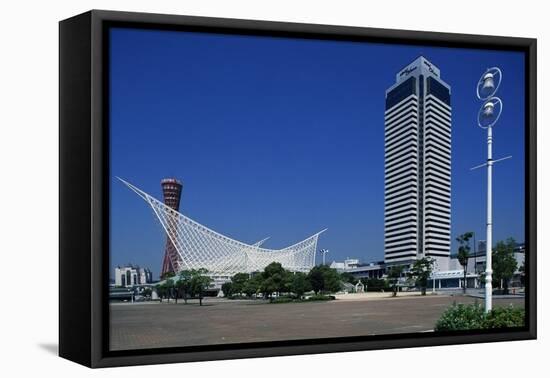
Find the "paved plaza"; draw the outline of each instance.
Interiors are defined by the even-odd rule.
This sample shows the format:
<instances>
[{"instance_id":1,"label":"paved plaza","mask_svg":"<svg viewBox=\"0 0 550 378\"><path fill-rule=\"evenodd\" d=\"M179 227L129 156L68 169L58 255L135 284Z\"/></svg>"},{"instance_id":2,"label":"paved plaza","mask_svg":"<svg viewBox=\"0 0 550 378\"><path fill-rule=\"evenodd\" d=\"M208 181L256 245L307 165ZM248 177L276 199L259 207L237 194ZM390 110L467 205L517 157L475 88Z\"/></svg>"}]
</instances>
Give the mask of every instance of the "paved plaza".
<instances>
[{"instance_id":1,"label":"paved plaza","mask_svg":"<svg viewBox=\"0 0 550 378\"><path fill-rule=\"evenodd\" d=\"M186 305L181 302L177 304L152 302L138 303L114 303L110 304L111 316L111 350L186 346L318 338L432 331L437 320L446 308L454 303L472 303L477 299L461 296L429 295L424 297L416 296L404 296L400 298L381 298L357 300L337 300L326 302L314 302L269 304L264 301L242 300L231 300L212 298L205 299L203 307L199 306L197 301L191 301ZM524 306L524 300L520 298L494 299L494 306Z\"/></svg>"}]
</instances>

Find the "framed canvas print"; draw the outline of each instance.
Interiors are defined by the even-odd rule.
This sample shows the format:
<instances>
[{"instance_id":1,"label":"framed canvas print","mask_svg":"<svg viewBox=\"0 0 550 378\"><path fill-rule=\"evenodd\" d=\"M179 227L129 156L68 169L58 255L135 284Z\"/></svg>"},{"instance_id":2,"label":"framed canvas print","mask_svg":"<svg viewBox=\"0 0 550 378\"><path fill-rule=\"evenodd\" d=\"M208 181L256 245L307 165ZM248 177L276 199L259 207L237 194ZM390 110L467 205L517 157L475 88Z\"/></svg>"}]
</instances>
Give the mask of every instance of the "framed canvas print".
<instances>
[{"instance_id":1,"label":"framed canvas print","mask_svg":"<svg viewBox=\"0 0 550 378\"><path fill-rule=\"evenodd\" d=\"M92 11L60 22L60 356L91 367L144 364L530 339L536 338L536 40L532 39L101 11Z\"/></svg>"}]
</instances>

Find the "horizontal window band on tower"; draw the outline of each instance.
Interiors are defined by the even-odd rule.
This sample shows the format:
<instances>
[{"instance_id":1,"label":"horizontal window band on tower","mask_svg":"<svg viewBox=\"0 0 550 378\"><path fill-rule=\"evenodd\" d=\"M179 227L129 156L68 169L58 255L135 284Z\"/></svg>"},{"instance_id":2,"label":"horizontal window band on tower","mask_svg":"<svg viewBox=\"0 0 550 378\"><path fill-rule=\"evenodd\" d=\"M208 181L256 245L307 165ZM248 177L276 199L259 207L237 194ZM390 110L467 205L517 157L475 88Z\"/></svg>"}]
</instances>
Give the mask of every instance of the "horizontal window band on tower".
<instances>
[{"instance_id":1,"label":"horizontal window band on tower","mask_svg":"<svg viewBox=\"0 0 550 378\"><path fill-rule=\"evenodd\" d=\"M397 244L401 244L405 242L409 243L413 241L416 241L416 238L412 238L410 237L411 233L405 233L405 234L410 236L404 237L397 237L399 236L392 237L388 237L385 242L386 246L396 246Z\"/></svg>"},{"instance_id":2,"label":"horizontal window band on tower","mask_svg":"<svg viewBox=\"0 0 550 378\"><path fill-rule=\"evenodd\" d=\"M450 121L452 114L452 108L438 99L438 98L431 95L428 95L425 101L426 105L431 107L436 108L442 113L446 115L449 119Z\"/></svg>"},{"instance_id":3,"label":"horizontal window band on tower","mask_svg":"<svg viewBox=\"0 0 550 378\"><path fill-rule=\"evenodd\" d=\"M391 170L392 174L387 176L385 183L388 190L388 185L394 183L399 180L405 177L416 181L416 178L418 174L417 172L411 173L411 168L415 166L415 164L408 164L401 166L399 169Z\"/></svg>"},{"instance_id":4,"label":"horizontal window band on tower","mask_svg":"<svg viewBox=\"0 0 550 378\"><path fill-rule=\"evenodd\" d=\"M414 233L416 229L416 223L410 223L412 224L401 225L397 227L395 227L391 230L389 230L385 227L384 232L385 230L385 238L389 238L398 237L402 235L408 235Z\"/></svg>"},{"instance_id":5,"label":"horizontal window band on tower","mask_svg":"<svg viewBox=\"0 0 550 378\"><path fill-rule=\"evenodd\" d=\"M417 223L415 218L414 220L397 223L391 226L385 224L384 231L386 235L390 235L395 232L402 232L405 230L410 230L410 228L414 228L416 231Z\"/></svg>"},{"instance_id":6,"label":"horizontal window band on tower","mask_svg":"<svg viewBox=\"0 0 550 378\"><path fill-rule=\"evenodd\" d=\"M417 203L418 196L417 195L417 191L412 189L409 193L405 193L402 195L394 197L391 198L391 202L390 200L385 201L386 203L384 207L386 209L391 209L397 207L398 207L402 204L406 204L410 202L415 203Z\"/></svg>"},{"instance_id":7,"label":"horizontal window band on tower","mask_svg":"<svg viewBox=\"0 0 550 378\"><path fill-rule=\"evenodd\" d=\"M390 167L400 161L402 158L411 156L412 155L415 159L416 160L418 159L416 151L417 151L416 147L409 150L404 151L401 153L390 156L386 156L385 168L386 167Z\"/></svg>"},{"instance_id":8,"label":"horizontal window band on tower","mask_svg":"<svg viewBox=\"0 0 550 378\"><path fill-rule=\"evenodd\" d=\"M408 225L407 226L411 223L415 225L416 227L417 223L417 219L416 216L411 216L404 220L400 220L386 221L385 224L385 230L392 230L400 227L404 225Z\"/></svg>"},{"instance_id":9,"label":"horizontal window band on tower","mask_svg":"<svg viewBox=\"0 0 550 378\"><path fill-rule=\"evenodd\" d=\"M418 135L418 125L414 123L410 123L402 127L402 129L395 133L390 136L387 135L384 141L384 147L390 147L400 141L412 135L414 135L417 139Z\"/></svg>"},{"instance_id":10,"label":"horizontal window band on tower","mask_svg":"<svg viewBox=\"0 0 550 378\"><path fill-rule=\"evenodd\" d=\"M444 163L443 164L440 160L430 159L426 159L426 167L433 169L438 169L442 172L447 173L445 174L450 174L450 170L451 166L450 167L450 162Z\"/></svg>"},{"instance_id":11,"label":"horizontal window band on tower","mask_svg":"<svg viewBox=\"0 0 550 378\"><path fill-rule=\"evenodd\" d=\"M398 112L394 114L390 117L385 120L385 124L384 131L387 133L392 133L400 130L400 126L404 124L409 122L413 123L418 124L419 120L418 113L418 104L412 104L405 108L403 112Z\"/></svg>"},{"instance_id":12,"label":"horizontal window band on tower","mask_svg":"<svg viewBox=\"0 0 550 378\"><path fill-rule=\"evenodd\" d=\"M404 167L409 167L407 168L415 167L417 164L417 160L416 156L413 156L409 155L408 157L401 159L393 165L385 168L384 173L387 174L394 171L395 170L399 170Z\"/></svg>"},{"instance_id":13,"label":"horizontal window band on tower","mask_svg":"<svg viewBox=\"0 0 550 378\"><path fill-rule=\"evenodd\" d=\"M414 124L418 125L418 108L415 104L414 106L409 106L407 112L400 113L396 113L395 116L390 119L385 120L385 128L386 136L390 135L401 130L404 125L409 124Z\"/></svg>"},{"instance_id":14,"label":"horizontal window band on tower","mask_svg":"<svg viewBox=\"0 0 550 378\"><path fill-rule=\"evenodd\" d=\"M412 134L408 135L408 137L398 141L392 146L388 146L386 149L386 153L389 157L392 154L397 153L401 151L406 148L408 148L411 146L417 146L418 144L416 132Z\"/></svg>"},{"instance_id":15,"label":"horizontal window band on tower","mask_svg":"<svg viewBox=\"0 0 550 378\"><path fill-rule=\"evenodd\" d=\"M406 129L402 130L400 134L395 137L390 139L386 139L384 144L385 148L389 151L393 148L400 145L400 143L404 143L412 140L416 142L418 137L418 128L415 124Z\"/></svg>"},{"instance_id":16,"label":"horizontal window band on tower","mask_svg":"<svg viewBox=\"0 0 550 378\"><path fill-rule=\"evenodd\" d=\"M449 172L442 171L439 167L432 166L430 167L426 167L425 170L425 174L430 177L427 179L431 180L432 178L436 180L443 180L443 185L444 183L445 187L450 187L450 184L448 178L446 179L445 175L446 176L448 177Z\"/></svg>"},{"instance_id":17,"label":"horizontal window band on tower","mask_svg":"<svg viewBox=\"0 0 550 378\"><path fill-rule=\"evenodd\" d=\"M390 222L393 220L402 219L407 216L410 215L416 215L418 211L416 208L410 208L408 209L400 210L395 212L392 214L386 214L385 216L386 222Z\"/></svg>"},{"instance_id":18,"label":"horizontal window band on tower","mask_svg":"<svg viewBox=\"0 0 550 378\"><path fill-rule=\"evenodd\" d=\"M433 122L450 129L451 125L451 117L443 110L432 103L432 104L426 106L426 121Z\"/></svg>"},{"instance_id":19,"label":"horizontal window band on tower","mask_svg":"<svg viewBox=\"0 0 550 378\"><path fill-rule=\"evenodd\" d=\"M405 215L389 216L386 219L386 224L391 224L392 221L400 221L404 219L408 219L414 216L415 218L417 213L417 212L416 210L414 211L409 211L405 213L403 214Z\"/></svg>"},{"instance_id":20,"label":"horizontal window band on tower","mask_svg":"<svg viewBox=\"0 0 550 378\"><path fill-rule=\"evenodd\" d=\"M435 79L429 76L426 81L427 83L427 93L433 95L446 104L450 106L451 102L450 97L450 90Z\"/></svg>"},{"instance_id":21,"label":"horizontal window band on tower","mask_svg":"<svg viewBox=\"0 0 550 378\"><path fill-rule=\"evenodd\" d=\"M407 184L388 191L385 194L385 198L389 201L393 199L393 197L404 193L409 190L413 189L417 190L418 186L418 184L416 181L412 181Z\"/></svg>"},{"instance_id":22,"label":"horizontal window band on tower","mask_svg":"<svg viewBox=\"0 0 550 378\"><path fill-rule=\"evenodd\" d=\"M426 138L430 139L431 138L435 138L433 137L440 139L446 143L450 146L452 145L451 142L451 131L449 130L444 130L439 126L430 121L426 123L425 128L425 132Z\"/></svg>"},{"instance_id":23,"label":"horizontal window band on tower","mask_svg":"<svg viewBox=\"0 0 550 378\"><path fill-rule=\"evenodd\" d=\"M416 83L416 77L411 77L406 80L393 89L387 94L386 99L386 110L391 108L412 94L417 94Z\"/></svg>"},{"instance_id":24,"label":"horizontal window band on tower","mask_svg":"<svg viewBox=\"0 0 550 378\"><path fill-rule=\"evenodd\" d=\"M417 198L412 196L405 196L399 198L395 201L392 203L387 203L384 208L385 208L385 211L389 211L394 209L399 208L402 206L406 206L410 204L416 205L417 201Z\"/></svg>"},{"instance_id":25,"label":"horizontal window band on tower","mask_svg":"<svg viewBox=\"0 0 550 378\"><path fill-rule=\"evenodd\" d=\"M385 202L384 207L385 210L389 210L396 207L401 206L407 205L409 203L416 203L418 199L418 195L415 193L403 193L402 195L396 196L392 195L385 198ZM415 195L410 195L413 194Z\"/></svg>"},{"instance_id":26,"label":"horizontal window band on tower","mask_svg":"<svg viewBox=\"0 0 550 378\"><path fill-rule=\"evenodd\" d=\"M426 146L426 159L431 158L438 159L443 162L448 163L450 163L451 159L450 153L446 153L442 151L438 148L432 145L428 145L430 146Z\"/></svg>"},{"instance_id":27,"label":"horizontal window band on tower","mask_svg":"<svg viewBox=\"0 0 550 378\"><path fill-rule=\"evenodd\" d=\"M425 139L425 145L426 149L432 147L436 149L445 154L450 155L451 153L451 149L450 145L449 145L442 140L440 138L439 140L430 136Z\"/></svg>"},{"instance_id":28,"label":"horizontal window band on tower","mask_svg":"<svg viewBox=\"0 0 550 378\"><path fill-rule=\"evenodd\" d=\"M396 123L400 122L404 119L414 118L418 119L418 110L419 104L417 96L412 96L401 103L397 105L393 108L387 111L384 116L385 129L390 126Z\"/></svg>"},{"instance_id":29,"label":"horizontal window band on tower","mask_svg":"<svg viewBox=\"0 0 550 378\"><path fill-rule=\"evenodd\" d=\"M411 241L407 243L403 243L391 246L385 246L385 250L386 250L388 254L392 254L404 252L408 252L412 249L416 249L417 248L417 244L415 240L411 240Z\"/></svg>"},{"instance_id":30,"label":"horizontal window band on tower","mask_svg":"<svg viewBox=\"0 0 550 378\"><path fill-rule=\"evenodd\" d=\"M434 253L426 252L426 255L429 257L449 257L450 255L450 253Z\"/></svg>"},{"instance_id":31,"label":"horizontal window band on tower","mask_svg":"<svg viewBox=\"0 0 550 378\"><path fill-rule=\"evenodd\" d=\"M409 248L405 248L397 251L389 252L385 253L388 260L392 258L403 257L416 257L417 255L417 248L416 246L412 246Z\"/></svg>"},{"instance_id":32,"label":"horizontal window band on tower","mask_svg":"<svg viewBox=\"0 0 550 378\"><path fill-rule=\"evenodd\" d=\"M451 185L445 178L440 176L435 170L426 170L425 178L426 182L426 186L429 184L433 184L434 186L438 186L443 189L443 188L446 189L450 190Z\"/></svg>"},{"instance_id":33,"label":"horizontal window band on tower","mask_svg":"<svg viewBox=\"0 0 550 378\"><path fill-rule=\"evenodd\" d=\"M441 198L437 198L432 196L428 196L425 202L427 206L434 204L432 205L438 205L447 208L451 209L451 202L449 197Z\"/></svg>"},{"instance_id":34,"label":"horizontal window band on tower","mask_svg":"<svg viewBox=\"0 0 550 378\"><path fill-rule=\"evenodd\" d=\"M384 169L385 173L392 169L392 168L400 166L401 163L407 162L413 162L416 164L418 159L417 154L413 152L415 151L411 151L403 154L402 156L393 158L391 162L386 162Z\"/></svg>"},{"instance_id":35,"label":"horizontal window band on tower","mask_svg":"<svg viewBox=\"0 0 550 378\"><path fill-rule=\"evenodd\" d=\"M399 103L397 103L394 107L390 108L386 108L384 113L385 121L387 122L395 115L399 116L399 115L404 113L404 109L411 107L411 106L418 107L418 96L415 94L411 94L410 96L404 99Z\"/></svg>"}]
</instances>

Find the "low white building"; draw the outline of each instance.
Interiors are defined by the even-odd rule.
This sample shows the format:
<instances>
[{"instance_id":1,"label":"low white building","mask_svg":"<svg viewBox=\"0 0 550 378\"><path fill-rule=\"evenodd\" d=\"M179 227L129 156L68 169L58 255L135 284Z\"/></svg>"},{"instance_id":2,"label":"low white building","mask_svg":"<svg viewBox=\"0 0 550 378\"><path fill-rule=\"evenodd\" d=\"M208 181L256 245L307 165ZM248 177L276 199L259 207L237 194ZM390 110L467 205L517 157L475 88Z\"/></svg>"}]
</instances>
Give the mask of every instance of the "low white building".
<instances>
[{"instance_id":1,"label":"low white building","mask_svg":"<svg viewBox=\"0 0 550 378\"><path fill-rule=\"evenodd\" d=\"M137 285L147 284L153 282L152 272L147 268L142 268L135 265L130 264L122 267L118 266L115 269L115 286L120 287L129 287Z\"/></svg>"}]
</instances>

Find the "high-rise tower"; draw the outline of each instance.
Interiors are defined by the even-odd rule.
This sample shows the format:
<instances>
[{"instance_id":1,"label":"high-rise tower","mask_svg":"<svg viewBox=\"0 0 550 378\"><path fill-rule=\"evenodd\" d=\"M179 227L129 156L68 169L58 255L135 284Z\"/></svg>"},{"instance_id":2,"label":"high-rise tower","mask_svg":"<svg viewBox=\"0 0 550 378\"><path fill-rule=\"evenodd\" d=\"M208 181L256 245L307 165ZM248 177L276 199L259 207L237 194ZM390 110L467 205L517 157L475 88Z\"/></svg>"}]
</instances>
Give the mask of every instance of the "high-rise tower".
<instances>
[{"instance_id":1,"label":"high-rise tower","mask_svg":"<svg viewBox=\"0 0 550 378\"><path fill-rule=\"evenodd\" d=\"M179 211L182 188L182 184L179 180L172 178L166 178L161 181L162 190L165 204L174 210ZM179 257L177 251L168 235L165 250L161 272L161 278L167 273L174 272L177 270L175 264L177 265L181 259ZM169 235L172 230L166 230Z\"/></svg>"},{"instance_id":2,"label":"high-rise tower","mask_svg":"<svg viewBox=\"0 0 550 378\"><path fill-rule=\"evenodd\" d=\"M385 263L409 264L422 257L431 257L437 260L436 270L447 270L450 256L451 208L451 87L440 78L440 70L426 59L421 56L396 74L396 83L386 91L385 130Z\"/></svg>"}]
</instances>

